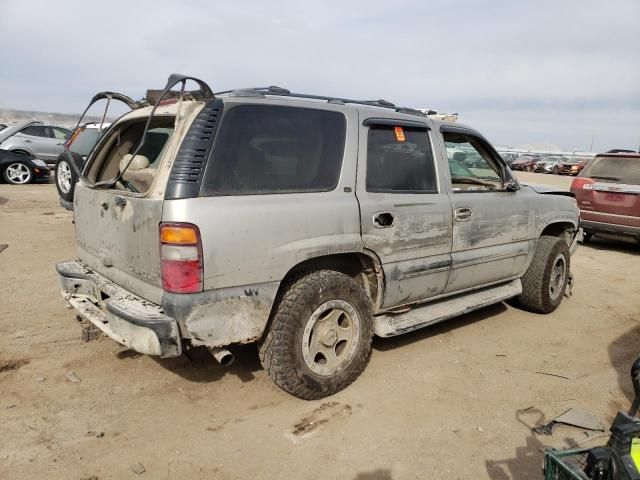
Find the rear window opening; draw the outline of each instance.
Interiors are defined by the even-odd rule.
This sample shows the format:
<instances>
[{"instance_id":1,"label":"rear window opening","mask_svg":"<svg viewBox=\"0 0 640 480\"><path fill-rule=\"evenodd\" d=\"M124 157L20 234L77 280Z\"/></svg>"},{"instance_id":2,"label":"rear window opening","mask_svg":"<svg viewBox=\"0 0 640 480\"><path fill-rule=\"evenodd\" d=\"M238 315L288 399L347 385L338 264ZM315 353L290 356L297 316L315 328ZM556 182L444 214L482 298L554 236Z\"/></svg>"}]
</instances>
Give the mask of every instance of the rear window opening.
<instances>
[{"instance_id":1,"label":"rear window opening","mask_svg":"<svg viewBox=\"0 0 640 480\"><path fill-rule=\"evenodd\" d=\"M640 158L610 157L602 156L604 157L595 157L583 170L580 176L585 177L592 178L599 181L624 184L640 185Z\"/></svg>"},{"instance_id":2,"label":"rear window opening","mask_svg":"<svg viewBox=\"0 0 640 480\"><path fill-rule=\"evenodd\" d=\"M128 121L114 127L100 144L86 178L92 183L108 181L121 175L120 180L113 185L110 189L140 193L148 192L155 178L166 149L173 134L175 118L171 116L158 116L152 119L144 143L134 157L132 156L141 141L145 126L148 118L144 117Z\"/></svg>"}]
</instances>

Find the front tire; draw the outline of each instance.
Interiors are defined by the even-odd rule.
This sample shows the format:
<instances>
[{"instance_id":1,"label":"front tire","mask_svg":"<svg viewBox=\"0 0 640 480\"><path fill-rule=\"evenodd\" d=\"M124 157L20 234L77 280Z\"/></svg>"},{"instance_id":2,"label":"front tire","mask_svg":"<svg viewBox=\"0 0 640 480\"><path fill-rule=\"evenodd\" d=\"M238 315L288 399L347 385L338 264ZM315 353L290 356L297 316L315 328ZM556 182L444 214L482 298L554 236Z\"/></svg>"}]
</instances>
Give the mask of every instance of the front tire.
<instances>
[{"instance_id":1,"label":"front tire","mask_svg":"<svg viewBox=\"0 0 640 480\"><path fill-rule=\"evenodd\" d=\"M64 153L58 159L55 166L55 182L58 193L61 198L68 202L73 202L75 186L78 179L75 170L70 164Z\"/></svg>"},{"instance_id":2,"label":"front tire","mask_svg":"<svg viewBox=\"0 0 640 480\"><path fill-rule=\"evenodd\" d=\"M296 397L309 400L322 398L333 394L345 388L359 376L367 365L370 356L373 333L372 305L364 289L349 276L335 271L322 270L309 273L294 280L289 284L280 297L273 313L269 330L260 345L260 360L267 373L279 387Z\"/></svg>"},{"instance_id":3,"label":"front tire","mask_svg":"<svg viewBox=\"0 0 640 480\"><path fill-rule=\"evenodd\" d=\"M522 278L523 293L517 298L519 304L525 309L539 313L551 313L559 306L565 293L570 274L570 254L568 244L561 238L543 235L538 241L532 262Z\"/></svg>"},{"instance_id":4,"label":"front tire","mask_svg":"<svg viewBox=\"0 0 640 480\"><path fill-rule=\"evenodd\" d=\"M28 165L20 161L15 161L6 166L3 171L3 177L6 182L11 184L18 185L27 184L32 182L34 178L34 174L32 168Z\"/></svg>"}]
</instances>

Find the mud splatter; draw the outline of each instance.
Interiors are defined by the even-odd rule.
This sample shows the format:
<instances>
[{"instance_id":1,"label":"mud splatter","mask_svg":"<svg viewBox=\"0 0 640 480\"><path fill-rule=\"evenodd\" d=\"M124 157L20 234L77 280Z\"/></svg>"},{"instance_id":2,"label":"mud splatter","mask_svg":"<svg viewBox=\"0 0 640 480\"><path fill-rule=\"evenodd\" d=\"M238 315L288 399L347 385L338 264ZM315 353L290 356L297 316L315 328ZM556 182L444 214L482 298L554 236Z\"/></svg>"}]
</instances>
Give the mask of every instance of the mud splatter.
<instances>
[{"instance_id":1,"label":"mud splatter","mask_svg":"<svg viewBox=\"0 0 640 480\"><path fill-rule=\"evenodd\" d=\"M352 411L352 407L347 404L343 405L338 402L326 402L314 410L295 424L287 436L295 442L299 439L305 438L315 433L327 424L340 418L345 418L351 415Z\"/></svg>"},{"instance_id":2,"label":"mud splatter","mask_svg":"<svg viewBox=\"0 0 640 480\"><path fill-rule=\"evenodd\" d=\"M9 371L16 370L29 363L29 360L23 359L15 360L0 361L0 373Z\"/></svg>"}]
</instances>

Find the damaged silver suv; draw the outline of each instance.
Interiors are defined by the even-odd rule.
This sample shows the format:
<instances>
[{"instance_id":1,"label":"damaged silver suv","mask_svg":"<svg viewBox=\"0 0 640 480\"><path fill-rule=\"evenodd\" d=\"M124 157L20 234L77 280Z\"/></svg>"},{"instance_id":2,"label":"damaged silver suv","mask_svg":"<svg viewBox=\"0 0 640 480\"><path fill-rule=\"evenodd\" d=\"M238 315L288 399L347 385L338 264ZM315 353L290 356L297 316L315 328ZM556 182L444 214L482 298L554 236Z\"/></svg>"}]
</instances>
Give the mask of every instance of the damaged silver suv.
<instances>
[{"instance_id":1,"label":"damaged silver suv","mask_svg":"<svg viewBox=\"0 0 640 480\"><path fill-rule=\"evenodd\" d=\"M514 297L524 309L547 314L558 307L570 283L570 258L578 232L578 208L572 195L519 184L489 142L475 130L383 101L364 101L296 94L276 86L215 93L202 81L174 74L153 105L135 109L114 122L96 145L81 173L73 198L78 260L57 264L63 294L84 322L89 322L119 343L144 354L173 357L194 346L208 346L221 363L228 364L234 359L227 346L257 342L261 363L278 386L301 399L317 399L342 390L362 373L370 356L372 336L388 337L415 330L490 304ZM186 81L195 81L200 89L185 92Z\"/></svg>"}]
</instances>

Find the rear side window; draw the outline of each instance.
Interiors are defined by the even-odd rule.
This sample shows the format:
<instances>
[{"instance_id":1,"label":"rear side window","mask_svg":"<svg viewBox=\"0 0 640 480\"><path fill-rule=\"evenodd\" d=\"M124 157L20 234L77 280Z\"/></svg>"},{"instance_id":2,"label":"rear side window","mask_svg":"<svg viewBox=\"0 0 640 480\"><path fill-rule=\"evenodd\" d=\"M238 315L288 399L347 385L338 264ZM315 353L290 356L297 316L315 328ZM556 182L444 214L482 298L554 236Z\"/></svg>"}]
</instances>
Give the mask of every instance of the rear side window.
<instances>
[{"instance_id":1,"label":"rear side window","mask_svg":"<svg viewBox=\"0 0 640 480\"><path fill-rule=\"evenodd\" d=\"M344 149L346 122L344 115L336 112L290 107L255 105L234 107L224 115L220 129L216 136L212 157L208 163L202 187L202 195L236 195L327 191L332 190L337 186Z\"/></svg>"},{"instance_id":2,"label":"rear side window","mask_svg":"<svg viewBox=\"0 0 640 480\"><path fill-rule=\"evenodd\" d=\"M596 157L584 168L580 176L594 178L592 179L616 183L640 185L640 157L636 158L612 157Z\"/></svg>"},{"instance_id":3,"label":"rear side window","mask_svg":"<svg viewBox=\"0 0 640 480\"><path fill-rule=\"evenodd\" d=\"M22 133L26 135L48 138L49 136L48 132L46 127L42 126L32 126L34 125L27 127L20 131Z\"/></svg>"},{"instance_id":4,"label":"rear side window","mask_svg":"<svg viewBox=\"0 0 640 480\"><path fill-rule=\"evenodd\" d=\"M427 130L414 128L373 125L368 130L366 189L370 192L409 193L437 193L437 183L433 157Z\"/></svg>"}]
</instances>

